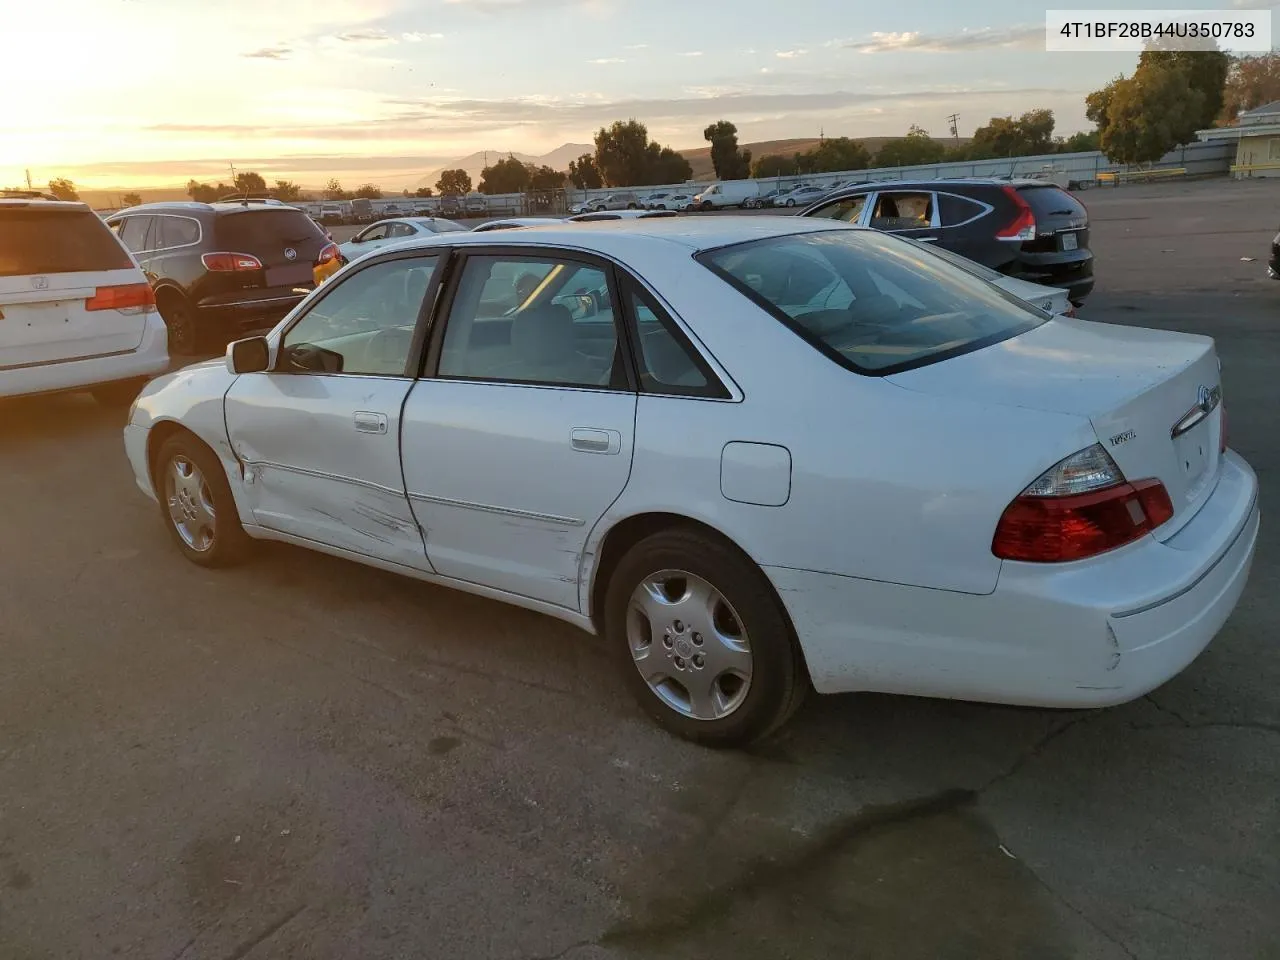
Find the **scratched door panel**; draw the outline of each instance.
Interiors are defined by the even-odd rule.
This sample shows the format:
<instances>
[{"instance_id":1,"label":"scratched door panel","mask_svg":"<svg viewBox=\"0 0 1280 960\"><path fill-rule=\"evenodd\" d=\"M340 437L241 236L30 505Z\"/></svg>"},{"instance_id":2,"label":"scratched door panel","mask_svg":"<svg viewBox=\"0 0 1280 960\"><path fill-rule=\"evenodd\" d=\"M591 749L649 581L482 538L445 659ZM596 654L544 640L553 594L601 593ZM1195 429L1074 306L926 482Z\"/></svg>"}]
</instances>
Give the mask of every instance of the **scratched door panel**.
<instances>
[{"instance_id":1,"label":"scratched door panel","mask_svg":"<svg viewBox=\"0 0 1280 960\"><path fill-rule=\"evenodd\" d=\"M247 486L256 522L265 527L419 569L429 569L423 543L405 493L399 459L400 411L412 381L402 377L260 373L240 376L226 396L227 429L236 454L246 463L250 481Z\"/></svg>"}]
</instances>

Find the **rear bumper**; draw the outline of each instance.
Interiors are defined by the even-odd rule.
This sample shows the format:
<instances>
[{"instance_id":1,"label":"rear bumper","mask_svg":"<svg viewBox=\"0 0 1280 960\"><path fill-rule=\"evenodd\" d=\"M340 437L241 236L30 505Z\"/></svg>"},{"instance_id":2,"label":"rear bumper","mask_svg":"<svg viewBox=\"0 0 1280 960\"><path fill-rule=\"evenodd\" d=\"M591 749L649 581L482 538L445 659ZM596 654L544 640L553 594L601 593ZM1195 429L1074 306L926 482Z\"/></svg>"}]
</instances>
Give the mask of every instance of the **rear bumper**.
<instances>
[{"instance_id":1,"label":"rear bumper","mask_svg":"<svg viewBox=\"0 0 1280 960\"><path fill-rule=\"evenodd\" d=\"M1053 566L1005 562L994 593L984 596L918 588L777 568L766 568L793 620L818 692L875 691L1046 707L1098 707L1124 703L1148 693L1185 669L1207 646L1228 619L1246 585L1256 545L1260 521L1256 477L1244 460L1229 452L1217 488L1193 520L1165 543L1151 537L1091 561Z\"/></svg>"},{"instance_id":2,"label":"rear bumper","mask_svg":"<svg viewBox=\"0 0 1280 960\"><path fill-rule=\"evenodd\" d=\"M155 377L168 369L167 330L159 314L153 311L148 314L142 339L136 349L126 352L8 369L0 372L0 396L6 397L75 391L116 382Z\"/></svg>"}]
</instances>

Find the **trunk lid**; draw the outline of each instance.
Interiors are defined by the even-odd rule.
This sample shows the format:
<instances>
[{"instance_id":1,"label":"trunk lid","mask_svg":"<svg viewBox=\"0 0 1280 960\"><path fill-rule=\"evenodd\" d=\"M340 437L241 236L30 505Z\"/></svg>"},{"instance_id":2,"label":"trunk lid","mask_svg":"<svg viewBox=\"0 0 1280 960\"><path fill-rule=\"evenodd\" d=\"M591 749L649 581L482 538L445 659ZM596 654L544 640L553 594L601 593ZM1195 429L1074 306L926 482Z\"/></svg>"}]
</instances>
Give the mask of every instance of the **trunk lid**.
<instances>
[{"instance_id":1,"label":"trunk lid","mask_svg":"<svg viewBox=\"0 0 1280 960\"><path fill-rule=\"evenodd\" d=\"M313 268L321 250L327 241L322 230L303 211L291 208L248 207L246 209L223 213L217 220L217 242L222 251L253 254L264 265L263 280L267 288L309 285L313 282Z\"/></svg>"},{"instance_id":2,"label":"trunk lid","mask_svg":"<svg viewBox=\"0 0 1280 960\"><path fill-rule=\"evenodd\" d=\"M1170 537L1187 522L1212 491L1221 466L1222 411L1218 359L1212 338L1059 318L1022 335L975 352L888 377L896 385L922 393L1076 415L1089 419L1098 438L1129 481L1158 478L1168 491L1175 510L1174 518L1155 533L1159 540Z\"/></svg>"},{"instance_id":3,"label":"trunk lid","mask_svg":"<svg viewBox=\"0 0 1280 960\"><path fill-rule=\"evenodd\" d=\"M1029 253L1056 253L1071 254L1075 251L1089 249L1089 227L1087 210L1072 194L1051 183L1035 183L1018 187L1017 192L1030 207L1036 222L1036 239L1022 242L1021 249Z\"/></svg>"},{"instance_id":4,"label":"trunk lid","mask_svg":"<svg viewBox=\"0 0 1280 960\"><path fill-rule=\"evenodd\" d=\"M86 302L102 288L146 283L146 277L116 237L96 214L81 205L60 206L52 203L0 209L0 370L129 352L138 348L146 329L147 311L86 310Z\"/></svg>"}]
</instances>

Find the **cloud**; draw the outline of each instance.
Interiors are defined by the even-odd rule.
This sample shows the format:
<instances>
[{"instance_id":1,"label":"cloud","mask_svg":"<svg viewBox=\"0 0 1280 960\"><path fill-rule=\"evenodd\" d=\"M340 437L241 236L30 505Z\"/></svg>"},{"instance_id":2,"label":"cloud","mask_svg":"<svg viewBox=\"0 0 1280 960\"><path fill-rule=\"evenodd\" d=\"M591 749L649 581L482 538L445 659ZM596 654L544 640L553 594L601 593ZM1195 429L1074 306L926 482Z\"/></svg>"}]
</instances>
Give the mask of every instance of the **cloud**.
<instances>
[{"instance_id":1,"label":"cloud","mask_svg":"<svg viewBox=\"0 0 1280 960\"><path fill-rule=\"evenodd\" d=\"M348 43L394 43L396 39L382 29L362 29L334 35L336 40Z\"/></svg>"},{"instance_id":2,"label":"cloud","mask_svg":"<svg viewBox=\"0 0 1280 960\"><path fill-rule=\"evenodd\" d=\"M1043 50L1045 27L1041 25L1025 25L999 29L991 28L965 29L955 33L932 35L915 32L872 32L870 41L836 41L838 45L859 53L869 54L889 52L916 52L939 53L967 52L988 49L1010 48Z\"/></svg>"},{"instance_id":3,"label":"cloud","mask_svg":"<svg viewBox=\"0 0 1280 960\"><path fill-rule=\"evenodd\" d=\"M1277 0L1232 0L1232 8L1239 10L1260 10L1271 9L1280 4Z\"/></svg>"},{"instance_id":4,"label":"cloud","mask_svg":"<svg viewBox=\"0 0 1280 960\"><path fill-rule=\"evenodd\" d=\"M775 54L777 58L788 59L796 58L807 55L808 51L803 49L793 49L791 50L779 51Z\"/></svg>"},{"instance_id":5,"label":"cloud","mask_svg":"<svg viewBox=\"0 0 1280 960\"><path fill-rule=\"evenodd\" d=\"M287 59L293 54L293 48L282 45L263 48L240 55L245 58L259 59L282 60Z\"/></svg>"},{"instance_id":6,"label":"cloud","mask_svg":"<svg viewBox=\"0 0 1280 960\"><path fill-rule=\"evenodd\" d=\"M597 58L586 61L588 63L598 65L615 64L626 63L625 59L613 57L605 57L603 58Z\"/></svg>"},{"instance_id":7,"label":"cloud","mask_svg":"<svg viewBox=\"0 0 1280 960\"><path fill-rule=\"evenodd\" d=\"M699 57L703 56L703 51L690 51L679 54L684 57Z\"/></svg>"},{"instance_id":8,"label":"cloud","mask_svg":"<svg viewBox=\"0 0 1280 960\"><path fill-rule=\"evenodd\" d=\"M429 33L412 31L410 32L405 32L401 34L401 39L407 42L420 42L426 40L434 40L443 38L444 34L437 32Z\"/></svg>"},{"instance_id":9,"label":"cloud","mask_svg":"<svg viewBox=\"0 0 1280 960\"><path fill-rule=\"evenodd\" d=\"M627 45L624 49L633 50L641 50L648 49L649 45L646 43L640 43L636 44Z\"/></svg>"}]
</instances>

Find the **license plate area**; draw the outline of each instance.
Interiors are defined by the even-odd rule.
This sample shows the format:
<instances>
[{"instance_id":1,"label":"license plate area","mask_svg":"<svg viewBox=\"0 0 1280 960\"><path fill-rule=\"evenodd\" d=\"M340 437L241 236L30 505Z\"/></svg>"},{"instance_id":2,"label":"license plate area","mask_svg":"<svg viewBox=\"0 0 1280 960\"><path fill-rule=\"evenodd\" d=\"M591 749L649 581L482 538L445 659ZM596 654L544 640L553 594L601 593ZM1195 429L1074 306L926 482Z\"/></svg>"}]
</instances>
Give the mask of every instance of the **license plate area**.
<instances>
[{"instance_id":1,"label":"license plate area","mask_svg":"<svg viewBox=\"0 0 1280 960\"><path fill-rule=\"evenodd\" d=\"M305 283L309 285L313 282L313 267L309 263L268 268L265 272L265 282L268 288L283 287L290 287Z\"/></svg>"},{"instance_id":2,"label":"license plate area","mask_svg":"<svg viewBox=\"0 0 1280 960\"><path fill-rule=\"evenodd\" d=\"M1067 232L1060 235L1060 245L1062 251L1075 251L1078 247L1078 238L1076 233Z\"/></svg>"},{"instance_id":3,"label":"license plate area","mask_svg":"<svg viewBox=\"0 0 1280 960\"><path fill-rule=\"evenodd\" d=\"M1210 419L1206 417L1191 430L1177 437L1173 441L1179 467L1183 474L1186 491L1191 495L1201 486L1206 476L1212 457L1212 446L1210 442Z\"/></svg>"}]
</instances>

